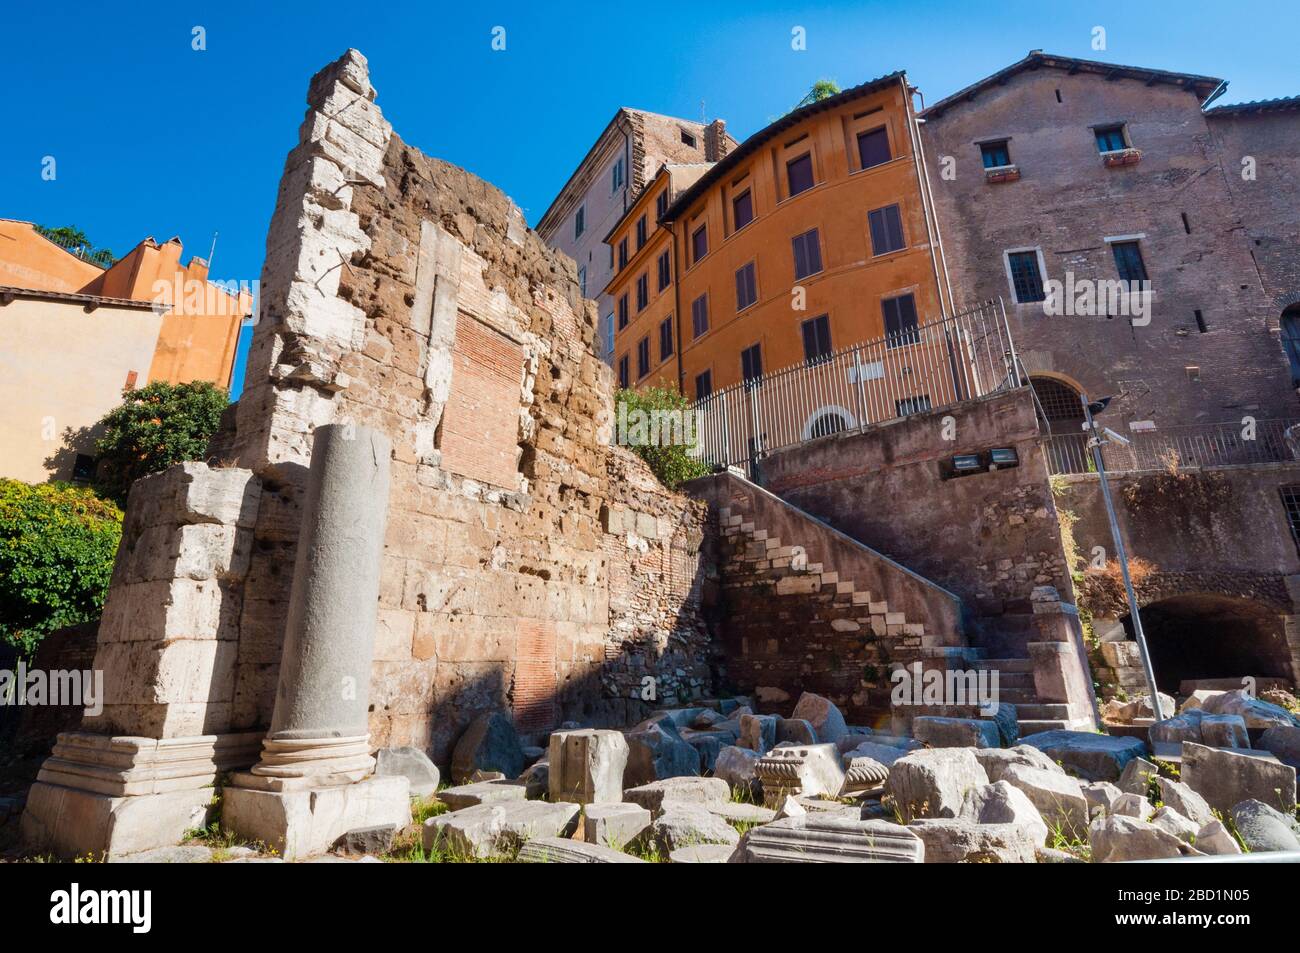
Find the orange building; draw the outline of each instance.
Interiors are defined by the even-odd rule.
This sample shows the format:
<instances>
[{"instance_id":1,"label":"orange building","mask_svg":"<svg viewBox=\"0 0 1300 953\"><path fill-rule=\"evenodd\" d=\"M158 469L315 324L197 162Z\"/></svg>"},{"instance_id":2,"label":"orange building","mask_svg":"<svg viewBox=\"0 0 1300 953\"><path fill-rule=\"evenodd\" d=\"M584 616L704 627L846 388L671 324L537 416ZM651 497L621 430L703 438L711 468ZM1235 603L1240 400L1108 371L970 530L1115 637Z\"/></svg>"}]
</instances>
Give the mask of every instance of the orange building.
<instances>
[{"instance_id":1,"label":"orange building","mask_svg":"<svg viewBox=\"0 0 1300 953\"><path fill-rule=\"evenodd\" d=\"M246 292L235 295L207 280L207 262L194 257L182 267L179 239L159 244L148 238L119 260L96 263L97 256L59 246L30 223L0 219L0 407L0 476L34 482L50 479L88 480L94 472L96 423L122 400L122 391L156 381L176 383L201 380L229 388L242 319L252 313L253 297Z\"/></svg>"},{"instance_id":2,"label":"orange building","mask_svg":"<svg viewBox=\"0 0 1300 953\"><path fill-rule=\"evenodd\" d=\"M0 219L0 287L81 295L160 304L163 318L147 380L177 383L203 379L228 389L233 371L241 322L252 310L251 295L234 295L208 280L208 262L195 256L181 266L182 245L178 237L161 244L149 237L107 267L91 262L45 237L32 223Z\"/></svg>"},{"instance_id":3,"label":"orange building","mask_svg":"<svg viewBox=\"0 0 1300 953\"><path fill-rule=\"evenodd\" d=\"M911 93L904 74L894 73L796 110L750 137L721 161L709 165L664 166L607 236L615 257L616 274L606 289L615 303L615 368L622 386L673 386L692 399L781 368L816 360L852 344L893 335L906 342L909 329L951 313L952 303L919 146Z\"/></svg>"}]
</instances>

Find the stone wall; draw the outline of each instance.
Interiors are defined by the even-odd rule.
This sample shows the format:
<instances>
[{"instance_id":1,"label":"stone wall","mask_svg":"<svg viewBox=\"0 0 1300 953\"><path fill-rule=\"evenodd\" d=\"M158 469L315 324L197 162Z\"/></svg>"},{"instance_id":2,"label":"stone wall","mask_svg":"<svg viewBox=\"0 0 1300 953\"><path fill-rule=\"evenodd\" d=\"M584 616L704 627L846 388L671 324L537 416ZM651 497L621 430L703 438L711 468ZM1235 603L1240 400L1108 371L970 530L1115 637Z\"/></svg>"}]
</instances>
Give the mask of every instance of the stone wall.
<instances>
[{"instance_id":1,"label":"stone wall","mask_svg":"<svg viewBox=\"0 0 1300 953\"><path fill-rule=\"evenodd\" d=\"M960 596L971 614L971 640L996 656L1024 657L1025 640L1033 636L1031 593L1036 586L1054 586L1068 604L1073 600L1057 514L1047 477L1033 402L1027 388L961 404L937 412L914 415L858 433L842 433L767 455L762 462L763 484L777 495ZM1014 467L953 477L950 465L953 455L983 453L995 448L1012 448L1020 461Z\"/></svg>"},{"instance_id":2,"label":"stone wall","mask_svg":"<svg viewBox=\"0 0 1300 953\"><path fill-rule=\"evenodd\" d=\"M545 731L570 718L597 725L634 722L652 707L710 693L709 634L699 610L703 506L663 488L640 459L608 443L613 391L610 371L595 353L596 309L579 294L574 264L527 230L520 211L499 189L401 142L377 108L364 59L354 50L313 78L299 144L288 156L268 239L260 320L254 332L244 395L214 443L227 468L190 463L136 484L100 637L99 663L108 676L106 713L84 726L91 731L160 737L264 732L273 709L313 429L326 423L373 427L393 443L370 704L371 746L417 745L443 763L467 722L485 710L510 710L524 730Z\"/></svg>"}]
</instances>

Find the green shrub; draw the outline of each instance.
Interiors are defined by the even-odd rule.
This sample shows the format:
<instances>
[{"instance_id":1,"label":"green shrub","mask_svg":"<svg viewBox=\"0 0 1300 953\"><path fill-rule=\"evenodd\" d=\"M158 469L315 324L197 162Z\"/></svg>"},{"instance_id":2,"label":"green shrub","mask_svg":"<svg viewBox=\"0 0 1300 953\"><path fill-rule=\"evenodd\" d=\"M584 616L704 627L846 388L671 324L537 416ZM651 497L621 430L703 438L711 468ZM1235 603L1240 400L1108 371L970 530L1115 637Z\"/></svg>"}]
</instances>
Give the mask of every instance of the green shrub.
<instances>
[{"instance_id":1,"label":"green shrub","mask_svg":"<svg viewBox=\"0 0 1300 953\"><path fill-rule=\"evenodd\" d=\"M179 384L155 382L139 389L124 391L124 402L99 420L104 432L96 447L100 460L98 483L105 493L124 504L131 483L140 477L163 470L178 462L204 459L209 441L219 426L222 413L228 405L226 393L209 382L197 381Z\"/></svg>"},{"instance_id":2,"label":"green shrub","mask_svg":"<svg viewBox=\"0 0 1300 953\"><path fill-rule=\"evenodd\" d=\"M648 422L656 419L660 422L683 420L691 403L677 391L663 388L650 388L643 392L620 390L616 396L616 440L626 445L646 462L661 482L669 488L674 488L684 481L707 475L710 467L702 460L690 455L694 443L678 442L682 436L699 436L679 427L659 426L657 436Z\"/></svg>"},{"instance_id":3,"label":"green shrub","mask_svg":"<svg viewBox=\"0 0 1300 953\"><path fill-rule=\"evenodd\" d=\"M101 499L88 489L60 483L34 485L0 478L0 638L30 655L44 636L51 631L98 618L106 593L121 532L123 513L114 503Z\"/></svg>"}]
</instances>

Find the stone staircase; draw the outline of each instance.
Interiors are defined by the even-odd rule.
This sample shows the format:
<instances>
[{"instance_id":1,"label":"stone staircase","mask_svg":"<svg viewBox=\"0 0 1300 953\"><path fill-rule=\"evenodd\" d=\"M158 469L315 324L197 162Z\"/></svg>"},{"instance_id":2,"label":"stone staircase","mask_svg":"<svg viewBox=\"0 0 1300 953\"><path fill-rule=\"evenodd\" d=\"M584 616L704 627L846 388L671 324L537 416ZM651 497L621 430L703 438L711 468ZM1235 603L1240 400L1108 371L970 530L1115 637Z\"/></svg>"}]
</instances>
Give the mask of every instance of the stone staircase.
<instances>
[{"instance_id":1,"label":"stone staircase","mask_svg":"<svg viewBox=\"0 0 1300 953\"><path fill-rule=\"evenodd\" d=\"M897 716L899 709L891 709L889 672L895 665L921 662L929 669L997 671L999 701L1015 706L1022 735L1081 726L1070 717L1070 705L1045 702L1036 691L1033 661L1029 658L988 657L985 649L968 644L960 600L952 593L736 474L715 478L706 495L718 520L722 598L728 603L729 631L725 632L730 667L742 684L775 686L792 695L807 689L827 696L862 719ZM958 714L910 705L910 714Z\"/></svg>"}]
</instances>

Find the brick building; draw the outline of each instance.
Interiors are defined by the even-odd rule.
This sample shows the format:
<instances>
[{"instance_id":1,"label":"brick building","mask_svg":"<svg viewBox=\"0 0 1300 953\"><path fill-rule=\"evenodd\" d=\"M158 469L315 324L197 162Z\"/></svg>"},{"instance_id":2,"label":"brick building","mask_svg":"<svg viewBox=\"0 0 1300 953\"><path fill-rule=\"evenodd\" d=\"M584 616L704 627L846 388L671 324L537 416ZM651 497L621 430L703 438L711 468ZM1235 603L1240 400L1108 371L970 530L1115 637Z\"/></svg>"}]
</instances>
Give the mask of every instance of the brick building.
<instances>
[{"instance_id":1,"label":"brick building","mask_svg":"<svg viewBox=\"0 0 1300 953\"><path fill-rule=\"evenodd\" d=\"M600 353L611 363L613 307L610 297L602 292L614 271L612 250L604 247L604 238L614 223L620 219L664 163L715 162L735 146L721 119L705 124L636 109L621 108L606 126L538 222L536 231L549 246L570 256L577 263L580 288L584 296L597 300L601 321Z\"/></svg>"},{"instance_id":2,"label":"brick building","mask_svg":"<svg viewBox=\"0 0 1300 953\"><path fill-rule=\"evenodd\" d=\"M1019 354L1058 430L1078 433L1077 393L1117 396L1107 417L1138 433L1256 419L1284 420L1297 414L1279 339L1279 319L1295 264L1295 207L1283 189L1271 195L1233 179L1239 154L1258 142L1262 173L1285 182L1288 159L1279 154L1294 114L1289 111L1204 110L1227 86L1219 78L1080 60L1033 51L1025 58L932 105L922 113L922 128L952 281L958 299L1004 298ZM1068 310L1072 288L1145 280L1151 289L1146 315L1135 314L1142 301L1130 293L1049 317L1050 282L1061 281ZM1067 446L1057 468L1080 467L1080 449Z\"/></svg>"}]
</instances>

